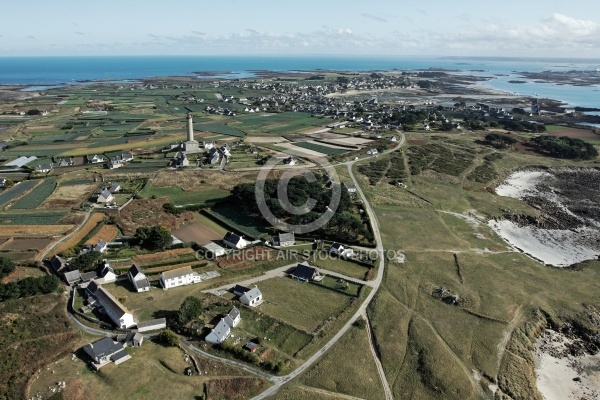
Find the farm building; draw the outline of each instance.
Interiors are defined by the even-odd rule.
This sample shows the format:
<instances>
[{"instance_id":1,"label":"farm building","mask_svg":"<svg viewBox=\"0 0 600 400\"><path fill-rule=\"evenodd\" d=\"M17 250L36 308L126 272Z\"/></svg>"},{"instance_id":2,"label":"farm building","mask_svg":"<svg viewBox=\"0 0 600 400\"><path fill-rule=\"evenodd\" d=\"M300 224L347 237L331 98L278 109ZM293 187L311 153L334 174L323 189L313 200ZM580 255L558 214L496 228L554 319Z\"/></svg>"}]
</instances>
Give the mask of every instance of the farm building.
<instances>
[{"instance_id":1,"label":"farm building","mask_svg":"<svg viewBox=\"0 0 600 400\"><path fill-rule=\"evenodd\" d=\"M228 232L223 239L223 242L228 246L235 249L240 249L245 248L248 244L248 243L243 237L232 232Z\"/></svg>"},{"instance_id":2,"label":"farm building","mask_svg":"<svg viewBox=\"0 0 600 400\"><path fill-rule=\"evenodd\" d=\"M63 276L64 276L65 282L69 285L73 285L71 284L78 283L81 279L81 274L79 270L77 268L77 270L65 272Z\"/></svg>"},{"instance_id":3,"label":"farm building","mask_svg":"<svg viewBox=\"0 0 600 400\"><path fill-rule=\"evenodd\" d=\"M115 298L105 289L99 285L97 281L92 281L88 286L86 290L90 297L88 297L88 304L92 305L99 308L101 312L104 312L118 328L129 328L136 325L135 321L132 314Z\"/></svg>"},{"instance_id":4,"label":"farm building","mask_svg":"<svg viewBox=\"0 0 600 400\"><path fill-rule=\"evenodd\" d=\"M247 305L251 307L255 307L263 303L263 296L260 290L256 286L252 289L251 289L243 294L239 299L242 303Z\"/></svg>"},{"instance_id":5,"label":"farm building","mask_svg":"<svg viewBox=\"0 0 600 400\"><path fill-rule=\"evenodd\" d=\"M226 250L224 248L213 242L211 242L203 246L204 250L205 250L205 254L209 259L218 257L226 254Z\"/></svg>"},{"instance_id":6,"label":"farm building","mask_svg":"<svg viewBox=\"0 0 600 400\"><path fill-rule=\"evenodd\" d=\"M164 318L161 318L157 319L139 322L137 325L137 331L140 332L145 332L149 331L162 329L166 328L166 319Z\"/></svg>"},{"instance_id":7,"label":"farm building","mask_svg":"<svg viewBox=\"0 0 600 400\"><path fill-rule=\"evenodd\" d=\"M142 271L137 265L133 264L127 272L128 278L138 293L139 292L144 292L150 290L150 285L148 280L146 276Z\"/></svg>"},{"instance_id":8,"label":"farm building","mask_svg":"<svg viewBox=\"0 0 600 400\"><path fill-rule=\"evenodd\" d=\"M287 233L280 233L276 235L272 236L272 242L274 246L291 246L295 244L295 236L294 232L291 232Z\"/></svg>"},{"instance_id":9,"label":"farm building","mask_svg":"<svg viewBox=\"0 0 600 400\"><path fill-rule=\"evenodd\" d=\"M180 268L160 273L160 282L163 288L167 289L179 286L192 284L201 282L200 276L195 272L194 272L190 266Z\"/></svg>"},{"instance_id":10,"label":"farm building","mask_svg":"<svg viewBox=\"0 0 600 400\"><path fill-rule=\"evenodd\" d=\"M98 277L99 283L107 283L114 282L116 279L116 275L113 269L110 265L108 261L106 259L99 263L98 272Z\"/></svg>"}]
</instances>

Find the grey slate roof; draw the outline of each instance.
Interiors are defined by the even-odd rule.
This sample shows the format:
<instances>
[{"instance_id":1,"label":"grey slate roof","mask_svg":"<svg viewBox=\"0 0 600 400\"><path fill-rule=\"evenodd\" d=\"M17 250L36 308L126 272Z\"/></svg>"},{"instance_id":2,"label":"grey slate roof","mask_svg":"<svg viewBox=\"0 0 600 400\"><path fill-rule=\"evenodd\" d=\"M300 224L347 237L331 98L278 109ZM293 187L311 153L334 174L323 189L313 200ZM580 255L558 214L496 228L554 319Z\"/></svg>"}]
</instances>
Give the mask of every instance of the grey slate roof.
<instances>
[{"instance_id":1,"label":"grey slate roof","mask_svg":"<svg viewBox=\"0 0 600 400\"><path fill-rule=\"evenodd\" d=\"M143 274L143 272L140 267L139 267L135 264L133 264L128 271L131 277L135 279L138 274Z\"/></svg>"},{"instance_id":2,"label":"grey slate roof","mask_svg":"<svg viewBox=\"0 0 600 400\"><path fill-rule=\"evenodd\" d=\"M97 272L95 271L89 271L91 272L86 272L81 274L81 280L85 282L90 281L98 277Z\"/></svg>"},{"instance_id":3,"label":"grey slate roof","mask_svg":"<svg viewBox=\"0 0 600 400\"><path fill-rule=\"evenodd\" d=\"M298 278L302 278L308 280L312 280L316 273L318 275L318 271L314 268L308 265L304 264L298 264L294 270L291 274L292 275Z\"/></svg>"},{"instance_id":4,"label":"grey slate roof","mask_svg":"<svg viewBox=\"0 0 600 400\"><path fill-rule=\"evenodd\" d=\"M88 344L83 347L83 349L92 359L97 360L102 357L109 356L123 350L123 345L114 341L111 337L106 337L93 342Z\"/></svg>"},{"instance_id":5,"label":"grey slate roof","mask_svg":"<svg viewBox=\"0 0 600 400\"><path fill-rule=\"evenodd\" d=\"M81 274L79 270L75 270L73 271L65 272L64 275L65 279L69 285L70 284L80 280L81 278Z\"/></svg>"}]
</instances>

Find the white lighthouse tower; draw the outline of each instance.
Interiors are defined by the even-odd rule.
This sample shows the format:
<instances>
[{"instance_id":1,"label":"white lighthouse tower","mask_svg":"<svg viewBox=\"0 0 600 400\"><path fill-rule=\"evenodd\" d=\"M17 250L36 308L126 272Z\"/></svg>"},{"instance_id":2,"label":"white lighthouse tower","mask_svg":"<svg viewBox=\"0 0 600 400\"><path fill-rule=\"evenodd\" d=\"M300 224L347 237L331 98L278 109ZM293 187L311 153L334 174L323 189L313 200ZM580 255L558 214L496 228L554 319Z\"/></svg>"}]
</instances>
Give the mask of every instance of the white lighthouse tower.
<instances>
[{"instance_id":1,"label":"white lighthouse tower","mask_svg":"<svg viewBox=\"0 0 600 400\"><path fill-rule=\"evenodd\" d=\"M195 153L200 151L200 149L198 141L194 140L193 131L193 127L192 114L188 113L186 117L187 121L187 141L183 143L183 151L186 153Z\"/></svg>"}]
</instances>

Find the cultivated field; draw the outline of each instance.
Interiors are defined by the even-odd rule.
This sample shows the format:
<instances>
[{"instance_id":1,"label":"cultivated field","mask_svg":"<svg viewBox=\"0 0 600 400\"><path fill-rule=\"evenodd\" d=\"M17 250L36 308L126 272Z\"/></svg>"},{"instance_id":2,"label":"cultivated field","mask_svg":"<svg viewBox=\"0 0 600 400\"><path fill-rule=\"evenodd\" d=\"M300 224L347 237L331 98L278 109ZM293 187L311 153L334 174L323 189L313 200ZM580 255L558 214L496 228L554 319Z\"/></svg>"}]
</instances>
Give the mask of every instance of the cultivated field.
<instances>
[{"instance_id":1,"label":"cultivated field","mask_svg":"<svg viewBox=\"0 0 600 400\"><path fill-rule=\"evenodd\" d=\"M101 240L107 243L113 241L119 233L118 228L114 225L104 225L94 234L89 239L88 238L84 244L91 245L95 245Z\"/></svg>"},{"instance_id":2,"label":"cultivated field","mask_svg":"<svg viewBox=\"0 0 600 400\"><path fill-rule=\"evenodd\" d=\"M59 254L72 247L78 245L105 217L105 215L101 213L93 213L84 225L73 235L64 241L58 246L54 248L49 256L56 254Z\"/></svg>"},{"instance_id":3,"label":"cultivated field","mask_svg":"<svg viewBox=\"0 0 600 400\"><path fill-rule=\"evenodd\" d=\"M222 239L223 235L216 232L202 223L202 222L197 221L186 225L172 232L174 236L175 236L184 242L194 242L200 245L204 245L208 243L213 240Z\"/></svg>"}]
</instances>

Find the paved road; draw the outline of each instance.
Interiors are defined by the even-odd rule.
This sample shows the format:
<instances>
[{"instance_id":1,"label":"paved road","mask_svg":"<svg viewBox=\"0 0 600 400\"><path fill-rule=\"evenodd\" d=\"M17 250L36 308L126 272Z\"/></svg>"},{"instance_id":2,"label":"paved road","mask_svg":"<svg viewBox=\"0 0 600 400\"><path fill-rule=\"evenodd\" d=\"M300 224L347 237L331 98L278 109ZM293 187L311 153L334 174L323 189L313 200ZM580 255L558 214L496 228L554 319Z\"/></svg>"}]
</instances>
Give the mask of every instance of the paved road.
<instances>
[{"instance_id":1,"label":"paved road","mask_svg":"<svg viewBox=\"0 0 600 400\"><path fill-rule=\"evenodd\" d=\"M361 160L353 160L344 163L347 167L350 176L364 205L370 220L375 239L377 245L375 249L379 255L378 259L377 274L376 278L373 282L373 289L369 294L366 299L356 312L336 335L319 350L299 367L287 375L279 377L278 381L273 381L274 385L259 395L254 397L253 400L258 400L266 398L273 395L280 389L282 385L297 377L309 368L347 332L356 319L366 312L367 307L372 300L383 279L385 259L384 258L382 240L377 220L375 213L366 198L353 173L352 168L355 163ZM405 142L405 135L401 132L397 132L402 136L399 144L394 148L386 151L380 154L386 154L398 150ZM383 383L384 389L386 388L386 399L391 400L391 390L388 393L389 385L386 379Z\"/></svg>"},{"instance_id":2,"label":"paved road","mask_svg":"<svg viewBox=\"0 0 600 400\"><path fill-rule=\"evenodd\" d=\"M53 250L61 243L77 233L78 231L82 229L82 228L91 216L93 210L89 210L81 224L74 230L70 233L62 238L41 254L38 259L39 261L43 261L49 253Z\"/></svg>"}]
</instances>

